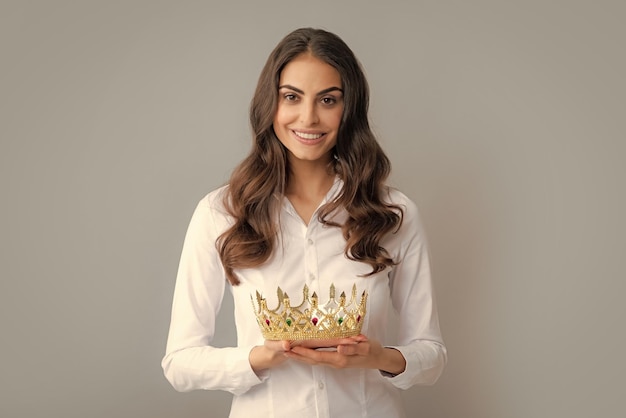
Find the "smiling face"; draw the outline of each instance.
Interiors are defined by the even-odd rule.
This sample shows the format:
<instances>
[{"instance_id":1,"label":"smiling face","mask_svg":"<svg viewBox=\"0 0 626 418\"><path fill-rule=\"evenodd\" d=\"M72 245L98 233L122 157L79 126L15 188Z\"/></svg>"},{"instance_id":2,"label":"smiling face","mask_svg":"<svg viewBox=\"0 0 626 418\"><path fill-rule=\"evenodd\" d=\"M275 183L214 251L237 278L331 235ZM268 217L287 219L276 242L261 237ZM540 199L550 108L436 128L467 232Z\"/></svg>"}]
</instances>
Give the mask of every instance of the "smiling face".
<instances>
[{"instance_id":1,"label":"smiling face","mask_svg":"<svg viewBox=\"0 0 626 418\"><path fill-rule=\"evenodd\" d=\"M289 159L292 164L302 161L314 162L326 165L332 157L330 152L337 142L337 136L343 113L343 95L341 78L336 69L312 55L306 53L298 56L288 63L281 72L279 81L277 110L273 122L273 127L275 134L288 151Z\"/></svg>"}]
</instances>

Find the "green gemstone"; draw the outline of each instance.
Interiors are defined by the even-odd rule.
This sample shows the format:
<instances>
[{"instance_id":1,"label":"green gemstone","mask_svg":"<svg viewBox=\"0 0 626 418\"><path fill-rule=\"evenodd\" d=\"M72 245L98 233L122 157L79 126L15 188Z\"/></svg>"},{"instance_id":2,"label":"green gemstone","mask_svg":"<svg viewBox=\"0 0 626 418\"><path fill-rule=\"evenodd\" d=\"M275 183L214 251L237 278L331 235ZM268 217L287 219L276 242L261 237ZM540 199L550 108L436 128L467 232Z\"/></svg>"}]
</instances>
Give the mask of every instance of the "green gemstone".
<instances>
[{"instance_id":1,"label":"green gemstone","mask_svg":"<svg viewBox=\"0 0 626 418\"><path fill-rule=\"evenodd\" d=\"M343 320L343 318L339 318L338 321L339 324L342 324Z\"/></svg>"},{"instance_id":2,"label":"green gemstone","mask_svg":"<svg viewBox=\"0 0 626 418\"><path fill-rule=\"evenodd\" d=\"M291 318L287 318L286 321L287 325L290 326L291 326L292 322Z\"/></svg>"}]
</instances>

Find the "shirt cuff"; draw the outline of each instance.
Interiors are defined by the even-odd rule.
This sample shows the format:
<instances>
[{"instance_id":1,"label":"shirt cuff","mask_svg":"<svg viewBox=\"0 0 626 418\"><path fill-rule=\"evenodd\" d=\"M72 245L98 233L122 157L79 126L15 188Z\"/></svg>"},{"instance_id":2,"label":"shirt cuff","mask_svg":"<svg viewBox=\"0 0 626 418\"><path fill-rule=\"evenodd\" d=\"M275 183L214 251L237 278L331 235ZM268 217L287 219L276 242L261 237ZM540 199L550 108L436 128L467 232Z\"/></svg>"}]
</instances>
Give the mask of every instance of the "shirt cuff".
<instances>
[{"instance_id":1,"label":"shirt cuff","mask_svg":"<svg viewBox=\"0 0 626 418\"><path fill-rule=\"evenodd\" d=\"M407 389L417 384L426 385L431 385L435 383L441 374L446 362L446 352L444 347L438 343L421 341L418 346L388 346L397 350L404 356L406 362L405 371L396 375L380 371L382 375L389 379L390 383L401 389Z\"/></svg>"},{"instance_id":2,"label":"shirt cuff","mask_svg":"<svg viewBox=\"0 0 626 418\"><path fill-rule=\"evenodd\" d=\"M396 374L381 370L379 370L380 374L385 377L390 378L392 378L398 376L398 374Z\"/></svg>"}]
</instances>

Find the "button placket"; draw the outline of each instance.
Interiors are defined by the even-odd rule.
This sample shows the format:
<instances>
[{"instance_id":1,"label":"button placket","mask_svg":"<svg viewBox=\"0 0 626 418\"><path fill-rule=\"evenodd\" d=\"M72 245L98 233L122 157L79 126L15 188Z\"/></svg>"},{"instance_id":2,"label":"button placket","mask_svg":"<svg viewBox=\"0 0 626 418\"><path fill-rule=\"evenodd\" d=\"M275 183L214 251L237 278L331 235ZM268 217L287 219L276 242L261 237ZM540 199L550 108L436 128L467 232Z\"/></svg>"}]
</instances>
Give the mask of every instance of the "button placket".
<instances>
[{"instance_id":1,"label":"button placket","mask_svg":"<svg viewBox=\"0 0 626 418\"><path fill-rule=\"evenodd\" d=\"M306 268L306 277L307 283L312 292L319 292L318 277L318 273L317 252L315 236L315 224L310 224L308 229L304 238L304 248Z\"/></svg>"},{"instance_id":2,"label":"button placket","mask_svg":"<svg viewBox=\"0 0 626 418\"><path fill-rule=\"evenodd\" d=\"M323 417L325 418L330 416L329 411L329 405L328 392L326 389L326 374L323 366L312 366L312 382L315 397L318 408L319 417Z\"/></svg>"}]
</instances>

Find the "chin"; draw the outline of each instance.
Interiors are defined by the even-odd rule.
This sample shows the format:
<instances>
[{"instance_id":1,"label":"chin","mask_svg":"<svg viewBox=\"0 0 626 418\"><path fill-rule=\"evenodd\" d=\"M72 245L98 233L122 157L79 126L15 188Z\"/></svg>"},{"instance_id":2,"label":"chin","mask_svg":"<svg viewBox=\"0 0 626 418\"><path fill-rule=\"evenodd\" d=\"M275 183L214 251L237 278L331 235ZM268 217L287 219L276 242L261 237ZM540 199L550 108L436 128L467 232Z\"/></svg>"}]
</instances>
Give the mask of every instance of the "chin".
<instances>
[{"instance_id":1,"label":"chin","mask_svg":"<svg viewBox=\"0 0 626 418\"><path fill-rule=\"evenodd\" d=\"M317 162L327 164L331 159L330 151L322 153L298 152L290 152L292 159L302 161L313 162Z\"/></svg>"}]
</instances>

